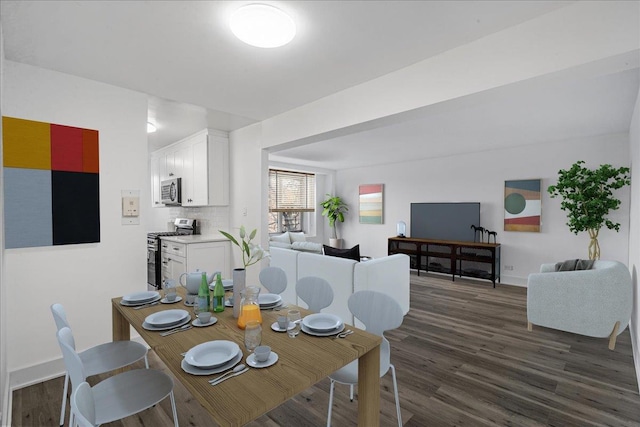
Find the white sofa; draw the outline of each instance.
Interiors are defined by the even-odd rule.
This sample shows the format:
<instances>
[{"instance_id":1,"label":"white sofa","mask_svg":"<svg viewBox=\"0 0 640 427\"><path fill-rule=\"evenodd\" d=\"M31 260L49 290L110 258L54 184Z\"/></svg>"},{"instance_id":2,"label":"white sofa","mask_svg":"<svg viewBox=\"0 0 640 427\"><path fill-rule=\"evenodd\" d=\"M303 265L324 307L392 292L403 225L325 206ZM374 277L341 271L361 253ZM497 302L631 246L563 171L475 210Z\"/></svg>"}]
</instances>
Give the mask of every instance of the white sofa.
<instances>
[{"instance_id":1,"label":"white sofa","mask_svg":"<svg viewBox=\"0 0 640 427\"><path fill-rule=\"evenodd\" d=\"M334 300L332 304L322 311L338 315L347 323L354 324L354 319L348 308L347 302L350 295L358 290L373 290L382 292L389 295L398 301L405 315L410 309L410 279L409 256L402 254L398 254L370 260L365 262L358 262L354 260L275 247L270 247L270 265L282 268L286 272L288 282L287 289L281 294L284 300L306 308L306 304L296 296L295 285L299 278L309 276L321 277L331 284L334 294ZM363 326L358 322L357 326Z\"/></svg>"}]
</instances>

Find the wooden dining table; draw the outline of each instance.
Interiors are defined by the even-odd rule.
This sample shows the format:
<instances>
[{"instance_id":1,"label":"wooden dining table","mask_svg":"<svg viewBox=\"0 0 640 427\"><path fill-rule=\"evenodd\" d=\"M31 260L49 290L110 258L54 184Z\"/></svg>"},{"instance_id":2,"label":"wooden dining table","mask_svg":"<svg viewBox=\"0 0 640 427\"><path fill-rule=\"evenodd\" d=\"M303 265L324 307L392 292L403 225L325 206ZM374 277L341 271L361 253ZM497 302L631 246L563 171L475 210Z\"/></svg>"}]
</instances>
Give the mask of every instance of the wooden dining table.
<instances>
[{"instance_id":1,"label":"wooden dining table","mask_svg":"<svg viewBox=\"0 0 640 427\"><path fill-rule=\"evenodd\" d=\"M189 374L181 368L184 353L199 344L216 340L227 340L237 343L243 352L242 363L246 363L246 358L249 354L244 347L244 331L239 328L230 307L213 316L218 319L214 325L206 327L196 327L163 337L160 331L150 331L142 327L145 318L153 313L170 309L186 309L194 320L193 308L185 306L184 300L173 304L159 304L137 310L132 307L120 305L121 297L112 298L112 324L114 340L130 340L130 326L135 329L173 374L221 426L241 426L255 419L278 406L354 360L358 359L358 426L379 427L380 393L380 337L350 325L346 326L355 332L344 338L310 336L302 332L295 338L290 338L286 333L273 331L270 326L289 309L299 308L303 316L312 313L307 310L285 302L285 308L279 310L262 310L262 345L269 345L278 356L278 360L274 365L264 368L252 368L247 372L214 386L209 384L208 380L218 375L202 376ZM185 298L184 289L179 289L179 295Z\"/></svg>"}]
</instances>

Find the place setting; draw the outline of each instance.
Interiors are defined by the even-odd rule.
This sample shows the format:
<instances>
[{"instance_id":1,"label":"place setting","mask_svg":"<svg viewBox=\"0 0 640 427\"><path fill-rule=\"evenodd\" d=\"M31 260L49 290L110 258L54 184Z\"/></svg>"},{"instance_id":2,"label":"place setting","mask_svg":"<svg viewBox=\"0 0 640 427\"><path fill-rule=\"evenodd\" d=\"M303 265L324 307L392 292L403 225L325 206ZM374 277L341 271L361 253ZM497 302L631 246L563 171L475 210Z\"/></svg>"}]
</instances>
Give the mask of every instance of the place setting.
<instances>
[{"instance_id":1,"label":"place setting","mask_svg":"<svg viewBox=\"0 0 640 427\"><path fill-rule=\"evenodd\" d=\"M201 312L197 313L197 318L190 323L195 327L206 327L214 325L218 320L217 318L212 316L210 312L206 311Z\"/></svg>"},{"instance_id":2,"label":"place setting","mask_svg":"<svg viewBox=\"0 0 640 427\"><path fill-rule=\"evenodd\" d=\"M214 340L197 345L186 352L181 363L182 370L193 375L211 375L220 373L235 368L242 359L243 353L238 344L227 340ZM244 368L239 368L237 373L242 372Z\"/></svg>"},{"instance_id":3,"label":"place setting","mask_svg":"<svg viewBox=\"0 0 640 427\"><path fill-rule=\"evenodd\" d=\"M258 302L261 310L267 310L279 308L283 305L282 297L278 294L265 293L258 296Z\"/></svg>"},{"instance_id":4,"label":"place setting","mask_svg":"<svg viewBox=\"0 0 640 427\"><path fill-rule=\"evenodd\" d=\"M327 313L314 313L304 317L301 322L301 330L306 334L319 337L326 337L340 334L345 330L345 325L341 318L335 315Z\"/></svg>"},{"instance_id":5,"label":"place setting","mask_svg":"<svg viewBox=\"0 0 640 427\"><path fill-rule=\"evenodd\" d=\"M188 325L191 320L191 317L188 311L181 309L171 309L154 313L146 317L142 324L143 328L150 331L167 331L182 328Z\"/></svg>"},{"instance_id":6,"label":"place setting","mask_svg":"<svg viewBox=\"0 0 640 427\"><path fill-rule=\"evenodd\" d=\"M137 292L123 296L120 302L121 305L129 307L140 307L150 305L154 305L161 300L161 294L157 291L140 291L142 292Z\"/></svg>"}]
</instances>

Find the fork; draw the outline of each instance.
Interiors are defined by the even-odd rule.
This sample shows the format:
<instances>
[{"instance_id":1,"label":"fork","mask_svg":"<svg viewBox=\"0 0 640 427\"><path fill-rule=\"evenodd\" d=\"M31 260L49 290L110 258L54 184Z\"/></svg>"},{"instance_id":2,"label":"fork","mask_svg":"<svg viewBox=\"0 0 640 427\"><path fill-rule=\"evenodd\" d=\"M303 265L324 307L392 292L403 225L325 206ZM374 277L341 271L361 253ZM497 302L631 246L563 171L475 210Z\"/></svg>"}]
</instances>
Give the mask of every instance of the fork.
<instances>
[{"instance_id":1,"label":"fork","mask_svg":"<svg viewBox=\"0 0 640 427\"><path fill-rule=\"evenodd\" d=\"M155 301L157 302L149 303L139 306L135 307L134 306L134 310L137 310L149 307L156 305L160 303L160 301Z\"/></svg>"},{"instance_id":2,"label":"fork","mask_svg":"<svg viewBox=\"0 0 640 427\"><path fill-rule=\"evenodd\" d=\"M187 324L180 327L169 330L160 334L160 336L164 336L163 337L179 332L187 330L192 328L192 326L191 324Z\"/></svg>"},{"instance_id":3,"label":"fork","mask_svg":"<svg viewBox=\"0 0 640 427\"><path fill-rule=\"evenodd\" d=\"M209 383L212 385L217 385L226 380L242 374L246 372L251 368L247 367L246 368L240 371L227 376L216 381Z\"/></svg>"},{"instance_id":4,"label":"fork","mask_svg":"<svg viewBox=\"0 0 640 427\"><path fill-rule=\"evenodd\" d=\"M342 338L347 338L345 337L355 332L352 330L349 330L345 331L336 335L337 336L333 339Z\"/></svg>"}]
</instances>

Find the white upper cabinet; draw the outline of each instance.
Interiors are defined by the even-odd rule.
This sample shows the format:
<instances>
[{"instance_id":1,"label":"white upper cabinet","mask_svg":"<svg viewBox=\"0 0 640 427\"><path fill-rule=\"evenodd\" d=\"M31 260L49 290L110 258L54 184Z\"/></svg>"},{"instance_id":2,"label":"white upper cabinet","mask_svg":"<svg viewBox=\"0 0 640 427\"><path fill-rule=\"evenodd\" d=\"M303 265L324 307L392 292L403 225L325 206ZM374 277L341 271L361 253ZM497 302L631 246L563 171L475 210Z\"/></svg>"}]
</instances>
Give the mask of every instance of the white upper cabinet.
<instances>
[{"instance_id":1,"label":"white upper cabinet","mask_svg":"<svg viewBox=\"0 0 640 427\"><path fill-rule=\"evenodd\" d=\"M160 182L165 179L176 178L181 178L182 186L182 206L224 206L229 204L229 150L228 133L211 129L206 129L151 154L152 206L165 206L160 202Z\"/></svg>"}]
</instances>

